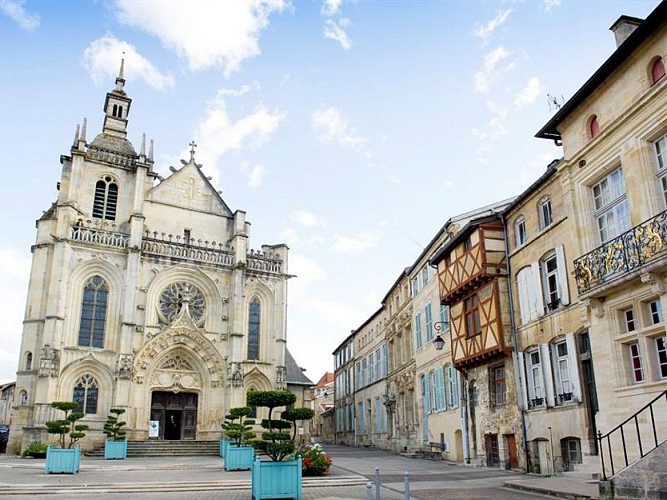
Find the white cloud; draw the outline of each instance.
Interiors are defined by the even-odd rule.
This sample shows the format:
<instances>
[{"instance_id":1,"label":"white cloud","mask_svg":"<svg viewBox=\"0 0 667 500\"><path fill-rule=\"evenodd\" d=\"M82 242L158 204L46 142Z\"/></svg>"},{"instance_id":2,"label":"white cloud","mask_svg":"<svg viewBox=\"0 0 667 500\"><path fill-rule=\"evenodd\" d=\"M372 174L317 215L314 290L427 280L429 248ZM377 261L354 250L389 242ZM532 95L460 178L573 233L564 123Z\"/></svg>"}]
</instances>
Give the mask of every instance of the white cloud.
<instances>
[{"instance_id":1,"label":"white cloud","mask_svg":"<svg viewBox=\"0 0 667 500\"><path fill-rule=\"evenodd\" d=\"M27 13L23 7L25 0L0 0L0 12L14 21L23 29L27 31L34 31L40 24L39 16Z\"/></svg>"},{"instance_id":2,"label":"white cloud","mask_svg":"<svg viewBox=\"0 0 667 500\"><path fill-rule=\"evenodd\" d=\"M521 107L525 106L534 102L541 92L542 92L543 88L540 81L538 77L531 77L524 88L520 92L516 97L514 102L516 106Z\"/></svg>"},{"instance_id":3,"label":"white cloud","mask_svg":"<svg viewBox=\"0 0 667 500\"><path fill-rule=\"evenodd\" d=\"M337 21L331 19L325 20L324 31L324 37L336 41L337 41L344 50L349 50L353 44L344 29L351 25L351 20L344 18L342 18Z\"/></svg>"},{"instance_id":4,"label":"white cloud","mask_svg":"<svg viewBox=\"0 0 667 500\"><path fill-rule=\"evenodd\" d=\"M494 33L496 29L503 25L507 20L512 11L511 9L507 9L498 13L495 18L482 25L477 25L474 31L474 35L483 39L487 39Z\"/></svg>"},{"instance_id":5,"label":"white cloud","mask_svg":"<svg viewBox=\"0 0 667 500\"><path fill-rule=\"evenodd\" d=\"M381 238L380 229L373 231L361 232L355 237L345 236L338 234L334 234L334 250L339 253L358 252L377 247L379 245Z\"/></svg>"},{"instance_id":6,"label":"white cloud","mask_svg":"<svg viewBox=\"0 0 667 500\"><path fill-rule=\"evenodd\" d=\"M307 211L299 210L300 211L295 211L288 214L288 218L292 221L302 226L309 227L327 227L328 223L325 217L317 215Z\"/></svg>"},{"instance_id":7,"label":"white cloud","mask_svg":"<svg viewBox=\"0 0 667 500\"><path fill-rule=\"evenodd\" d=\"M271 136L285 116L285 112L280 110L271 110L262 104L257 105L251 113L235 121L229 116L225 99L226 97L245 94L242 88L236 91L224 88L219 90L215 98L209 101L205 116L198 125L195 134L198 146L196 161L217 172L217 165L220 157L231 151L238 150L249 144L258 146ZM265 168L259 165L247 170L251 187L253 182L260 182Z\"/></svg>"},{"instance_id":8,"label":"white cloud","mask_svg":"<svg viewBox=\"0 0 667 500\"><path fill-rule=\"evenodd\" d=\"M22 333L22 323L24 316L31 263L31 257L29 253L24 254L12 249L0 249L0 329L3 333L3 340L0 344L0 383L15 380Z\"/></svg>"},{"instance_id":9,"label":"white cloud","mask_svg":"<svg viewBox=\"0 0 667 500\"><path fill-rule=\"evenodd\" d=\"M509 57L511 53L501 46L485 54L483 69L475 74L474 81L474 87L477 92L487 92L494 81L515 67L515 63L511 62L505 66L499 66L500 63Z\"/></svg>"},{"instance_id":10,"label":"white cloud","mask_svg":"<svg viewBox=\"0 0 667 500\"><path fill-rule=\"evenodd\" d=\"M358 134L354 128L350 126L346 119L338 108L334 107L324 107L316 110L312 113L311 120L311 127L320 134L320 140L329 143L336 143L347 148L357 148L369 142L366 138Z\"/></svg>"},{"instance_id":11,"label":"white cloud","mask_svg":"<svg viewBox=\"0 0 667 500\"><path fill-rule=\"evenodd\" d=\"M111 35L107 35L90 43L83 53L83 64L93 80L97 85L108 84L118 75L121 58L125 60L124 69L126 78L143 80L149 86L160 91L164 91L174 86L174 80L171 75L163 73L147 59L140 55L134 46L118 39Z\"/></svg>"},{"instance_id":12,"label":"white cloud","mask_svg":"<svg viewBox=\"0 0 667 500\"><path fill-rule=\"evenodd\" d=\"M557 7L561 5L561 0L544 0L543 4L545 13L549 13L554 7Z\"/></svg>"},{"instance_id":13,"label":"white cloud","mask_svg":"<svg viewBox=\"0 0 667 500\"><path fill-rule=\"evenodd\" d=\"M279 237L280 241L284 242L289 245L294 245L300 241L299 237L296 231L292 228L286 228L279 233Z\"/></svg>"},{"instance_id":14,"label":"white cloud","mask_svg":"<svg viewBox=\"0 0 667 500\"><path fill-rule=\"evenodd\" d=\"M252 188L258 187L262 184L264 176L267 170L265 166L260 164L251 166L248 162L244 162L241 166L241 171L248 177L247 185Z\"/></svg>"},{"instance_id":15,"label":"white cloud","mask_svg":"<svg viewBox=\"0 0 667 500\"><path fill-rule=\"evenodd\" d=\"M328 275L324 269L314 260L297 253L291 253L289 257L289 273L297 276L293 289L291 286L291 294L297 291L303 291L312 285L327 280ZM295 301L291 300L292 304Z\"/></svg>"},{"instance_id":16,"label":"white cloud","mask_svg":"<svg viewBox=\"0 0 667 500\"><path fill-rule=\"evenodd\" d=\"M287 0L254 0L241 2L212 0L200 1L194 6L188 1L155 2L130 0L115 0L116 16L120 22L139 29L159 38L166 47L187 59L190 69L199 70L214 67L222 67L226 76L239 69L243 60L260 55L259 38L261 32L268 27L270 14L284 10L288 5Z\"/></svg>"},{"instance_id":17,"label":"white cloud","mask_svg":"<svg viewBox=\"0 0 667 500\"><path fill-rule=\"evenodd\" d=\"M321 13L323 16L330 17L340 13L340 7L342 3L342 0L324 0L321 9Z\"/></svg>"}]
</instances>

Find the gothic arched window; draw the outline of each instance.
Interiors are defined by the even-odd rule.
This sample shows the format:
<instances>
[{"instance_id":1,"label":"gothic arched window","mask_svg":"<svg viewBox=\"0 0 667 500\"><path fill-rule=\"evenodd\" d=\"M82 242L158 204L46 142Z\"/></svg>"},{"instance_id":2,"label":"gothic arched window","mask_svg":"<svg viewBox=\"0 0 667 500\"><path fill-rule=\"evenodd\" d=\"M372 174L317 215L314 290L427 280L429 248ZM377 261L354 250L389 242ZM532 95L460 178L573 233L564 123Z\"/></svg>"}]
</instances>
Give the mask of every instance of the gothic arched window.
<instances>
[{"instance_id":1,"label":"gothic arched window","mask_svg":"<svg viewBox=\"0 0 667 500\"><path fill-rule=\"evenodd\" d=\"M78 404L78 405L75 411L84 413L85 414L97 414L98 396L98 383L91 375L87 374L79 378L74 387L72 401Z\"/></svg>"},{"instance_id":2,"label":"gothic arched window","mask_svg":"<svg viewBox=\"0 0 667 500\"><path fill-rule=\"evenodd\" d=\"M103 348L104 340L106 314L108 299L108 286L104 279L97 274L88 280L84 287L78 341L78 345L82 346Z\"/></svg>"},{"instance_id":3,"label":"gothic arched window","mask_svg":"<svg viewBox=\"0 0 667 500\"><path fill-rule=\"evenodd\" d=\"M259 360L260 328L260 315L261 309L259 300L255 298L249 303L248 326L247 360Z\"/></svg>"},{"instance_id":4,"label":"gothic arched window","mask_svg":"<svg viewBox=\"0 0 667 500\"><path fill-rule=\"evenodd\" d=\"M102 179L98 180L95 187L95 191L92 217L106 220L115 220L118 196L118 186L111 177L107 176Z\"/></svg>"},{"instance_id":5,"label":"gothic arched window","mask_svg":"<svg viewBox=\"0 0 667 500\"><path fill-rule=\"evenodd\" d=\"M33 357L31 352L29 352L26 354L26 358L25 369L29 371L30 370L32 369L32 361Z\"/></svg>"}]
</instances>

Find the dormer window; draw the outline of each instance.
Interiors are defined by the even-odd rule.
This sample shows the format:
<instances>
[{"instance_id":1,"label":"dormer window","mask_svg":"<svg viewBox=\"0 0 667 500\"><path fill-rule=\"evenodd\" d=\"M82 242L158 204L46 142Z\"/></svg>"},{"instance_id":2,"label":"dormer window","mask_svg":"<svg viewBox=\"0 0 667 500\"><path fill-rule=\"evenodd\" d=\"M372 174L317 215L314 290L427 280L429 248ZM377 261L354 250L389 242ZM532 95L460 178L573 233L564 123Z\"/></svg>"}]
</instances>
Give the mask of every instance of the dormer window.
<instances>
[{"instance_id":1,"label":"dormer window","mask_svg":"<svg viewBox=\"0 0 667 500\"><path fill-rule=\"evenodd\" d=\"M658 57L653 63L651 69L651 81L653 85L658 82L664 78L666 73L664 63L661 57Z\"/></svg>"},{"instance_id":2,"label":"dormer window","mask_svg":"<svg viewBox=\"0 0 667 500\"><path fill-rule=\"evenodd\" d=\"M115 220L118 196L118 187L114 180L111 177L107 176L102 179L98 180L95 187L95 191L92 217L111 221Z\"/></svg>"}]
</instances>

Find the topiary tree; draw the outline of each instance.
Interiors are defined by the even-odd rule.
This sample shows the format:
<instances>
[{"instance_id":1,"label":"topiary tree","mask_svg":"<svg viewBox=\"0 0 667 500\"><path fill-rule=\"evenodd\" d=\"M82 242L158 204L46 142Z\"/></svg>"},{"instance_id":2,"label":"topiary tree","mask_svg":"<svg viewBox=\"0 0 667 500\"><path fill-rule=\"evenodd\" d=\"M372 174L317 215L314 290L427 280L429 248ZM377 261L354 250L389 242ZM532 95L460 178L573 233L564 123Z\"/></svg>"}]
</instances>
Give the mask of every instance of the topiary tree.
<instances>
[{"instance_id":1,"label":"topiary tree","mask_svg":"<svg viewBox=\"0 0 667 500\"><path fill-rule=\"evenodd\" d=\"M302 407L300 408L294 408L283 411L281 415L282 419L283 419L291 423L293 429L292 436L291 440L294 442L296 438L297 428L297 421L309 420L313 418L315 414L314 410L306 407Z\"/></svg>"},{"instance_id":2,"label":"topiary tree","mask_svg":"<svg viewBox=\"0 0 667 500\"><path fill-rule=\"evenodd\" d=\"M119 416L125 413L125 409L117 408L111 409L103 428L104 434L112 441L122 441L125 439L126 433L123 428L127 423L123 421L119 421Z\"/></svg>"},{"instance_id":3,"label":"topiary tree","mask_svg":"<svg viewBox=\"0 0 667 500\"><path fill-rule=\"evenodd\" d=\"M274 461L281 461L293 454L295 447L290 437L289 432L284 432L293 425L286 420L280 419L272 419L273 410L278 407L288 406L296 401L296 396L292 393L286 390L273 390L269 391L253 391L247 394L247 403L249 406L260 407L265 407L269 409L268 418L261 421L261 425L265 430L262 434L262 440L256 440L253 444L256 448L268 456Z\"/></svg>"},{"instance_id":4,"label":"topiary tree","mask_svg":"<svg viewBox=\"0 0 667 500\"><path fill-rule=\"evenodd\" d=\"M229 414L225 417L225 421L222 426L225 436L239 446L255 438L255 434L252 430L252 427L255 423L256 420L245 418L252 413L252 409L249 407L236 407L230 409Z\"/></svg>"},{"instance_id":5,"label":"topiary tree","mask_svg":"<svg viewBox=\"0 0 667 500\"><path fill-rule=\"evenodd\" d=\"M80 412L73 412L78 406L78 402L62 401L60 402L52 402L50 407L63 411L65 415L64 419L45 422L48 434L55 434L59 435L57 441L61 448L71 448L77 441L85 436L85 431L89 430L89 426L85 424L76 424L77 421L84 417L84 413ZM66 447L66 440L69 436L69 442Z\"/></svg>"}]
</instances>

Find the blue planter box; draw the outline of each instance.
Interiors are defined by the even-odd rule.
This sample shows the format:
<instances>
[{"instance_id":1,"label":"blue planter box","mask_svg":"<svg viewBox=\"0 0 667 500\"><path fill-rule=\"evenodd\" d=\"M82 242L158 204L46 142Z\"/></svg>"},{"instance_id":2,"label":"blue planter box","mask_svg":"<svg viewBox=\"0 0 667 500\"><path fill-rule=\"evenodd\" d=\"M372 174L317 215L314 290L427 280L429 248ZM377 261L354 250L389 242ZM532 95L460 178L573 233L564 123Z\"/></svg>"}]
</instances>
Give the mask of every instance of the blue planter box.
<instances>
[{"instance_id":1,"label":"blue planter box","mask_svg":"<svg viewBox=\"0 0 667 500\"><path fill-rule=\"evenodd\" d=\"M221 439L220 442L220 456L221 458L225 458L227 449L231 443L232 442L226 439Z\"/></svg>"},{"instance_id":2,"label":"blue planter box","mask_svg":"<svg viewBox=\"0 0 667 500\"><path fill-rule=\"evenodd\" d=\"M79 472L80 460L81 452L78 446L70 449L64 448L58 448L50 445L47 449L47 453L45 467L45 471L47 474L52 473L61 473L74 474Z\"/></svg>"},{"instance_id":3,"label":"blue planter box","mask_svg":"<svg viewBox=\"0 0 667 500\"><path fill-rule=\"evenodd\" d=\"M226 447L224 462L224 471L237 470L250 470L253 464L254 452L254 448L251 446L236 446L231 444Z\"/></svg>"},{"instance_id":4,"label":"blue planter box","mask_svg":"<svg viewBox=\"0 0 667 500\"><path fill-rule=\"evenodd\" d=\"M253 500L281 498L291 498L297 500L302 500L302 460L300 456L295 460L283 461L261 461L259 457L256 457L252 464L252 477L251 488Z\"/></svg>"},{"instance_id":5,"label":"blue planter box","mask_svg":"<svg viewBox=\"0 0 667 500\"><path fill-rule=\"evenodd\" d=\"M125 459L127 456L127 440L119 441L106 440L105 443L104 455L104 459Z\"/></svg>"}]
</instances>

